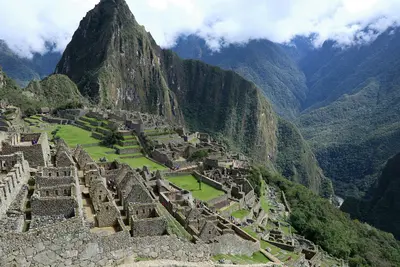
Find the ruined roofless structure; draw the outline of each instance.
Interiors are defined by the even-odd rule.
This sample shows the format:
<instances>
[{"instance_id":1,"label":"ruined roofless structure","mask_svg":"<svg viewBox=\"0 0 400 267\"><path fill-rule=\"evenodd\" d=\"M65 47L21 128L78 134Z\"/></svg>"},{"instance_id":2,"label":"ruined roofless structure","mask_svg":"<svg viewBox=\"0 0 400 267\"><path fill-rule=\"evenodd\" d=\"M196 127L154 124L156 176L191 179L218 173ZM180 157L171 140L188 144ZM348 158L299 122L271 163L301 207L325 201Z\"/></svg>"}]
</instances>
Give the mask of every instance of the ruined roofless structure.
<instances>
[{"instance_id":1,"label":"ruined roofless structure","mask_svg":"<svg viewBox=\"0 0 400 267\"><path fill-rule=\"evenodd\" d=\"M0 153L2 155L9 155L18 152L22 152L25 158L29 163L30 167L35 168L39 166L43 166L44 167L48 165L51 159L50 149L48 141L48 137L46 132L42 133L14 133L10 134L8 139L2 142Z\"/></svg>"}]
</instances>

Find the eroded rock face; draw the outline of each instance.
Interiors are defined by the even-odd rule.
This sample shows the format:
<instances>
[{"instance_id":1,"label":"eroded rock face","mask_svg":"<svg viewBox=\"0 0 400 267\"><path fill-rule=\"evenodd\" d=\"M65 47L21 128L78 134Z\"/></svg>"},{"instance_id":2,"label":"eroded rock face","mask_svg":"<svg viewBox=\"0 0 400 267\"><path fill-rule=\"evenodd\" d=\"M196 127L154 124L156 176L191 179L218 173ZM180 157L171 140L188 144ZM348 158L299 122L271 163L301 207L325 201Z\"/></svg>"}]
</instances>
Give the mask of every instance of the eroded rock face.
<instances>
[{"instance_id":1,"label":"eroded rock face","mask_svg":"<svg viewBox=\"0 0 400 267\"><path fill-rule=\"evenodd\" d=\"M5 84L5 80L4 75L0 67L0 89L2 89L3 88Z\"/></svg>"}]
</instances>

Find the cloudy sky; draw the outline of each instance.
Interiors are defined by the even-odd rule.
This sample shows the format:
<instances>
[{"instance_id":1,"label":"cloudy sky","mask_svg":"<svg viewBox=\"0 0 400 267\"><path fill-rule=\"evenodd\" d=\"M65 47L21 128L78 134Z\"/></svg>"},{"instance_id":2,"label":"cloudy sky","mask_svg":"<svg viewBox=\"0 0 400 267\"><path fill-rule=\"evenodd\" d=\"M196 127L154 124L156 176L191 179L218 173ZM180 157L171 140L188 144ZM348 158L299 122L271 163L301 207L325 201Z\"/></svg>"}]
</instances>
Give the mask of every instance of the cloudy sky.
<instances>
[{"instance_id":1,"label":"cloudy sky","mask_svg":"<svg viewBox=\"0 0 400 267\"><path fill-rule=\"evenodd\" d=\"M126 0L140 24L143 24L161 46L166 47L173 45L176 37L180 34L196 33L206 39L210 47L217 48L222 37L227 42L236 42L243 43L251 39L266 38L276 42L288 42L296 35L308 36L312 33L316 34L315 44L319 46L325 39L333 39L344 45L350 45L356 43L367 43L389 27L400 22L400 0L220 0ZM45 41L55 43L58 50L62 51L70 40L73 33L84 15L100 0L0 0L0 39L5 40L12 49L25 56L29 56L33 52L45 53ZM370 32L359 31L369 25Z\"/></svg>"}]
</instances>

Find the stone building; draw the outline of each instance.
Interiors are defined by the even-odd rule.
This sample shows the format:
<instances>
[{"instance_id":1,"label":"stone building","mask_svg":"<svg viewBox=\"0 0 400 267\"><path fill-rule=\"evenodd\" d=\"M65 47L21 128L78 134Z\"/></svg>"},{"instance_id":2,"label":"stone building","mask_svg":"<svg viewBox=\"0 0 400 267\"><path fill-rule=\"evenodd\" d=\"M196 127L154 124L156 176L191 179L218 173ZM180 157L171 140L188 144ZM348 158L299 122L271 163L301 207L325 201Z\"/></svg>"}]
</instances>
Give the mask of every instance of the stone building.
<instances>
[{"instance_id":1,"label":"stone building","mask_svg":"<svg viewBox=\"0 0 400 267\"><path fill-rule=\"evenodd\" d=\"M129 225L131 226L131 230L132 236L136 237L147 236L158 236L163 235L167 233L167 223L166 219L162 216L160 216L160 213L157 208L157 204L153 203L128 203L128 211Z\"/></svg>"},{"instance_id":2,"label":"stone building","mask_svg":"<svg viewBox=\"0 0 400 267\"><path fill-rule=\"evenodd\" d=\"M25 160L23 153L19 152L9 155L0 155L0 218L5 216L10 207L16 211L22 212L22 207L16 207L12 208L11 204L17 204L13 201L19 196L21 201L19 202L23 202L24 198L24 194L21 195L20 192L23 191L23 193L27 192L25 185L28 181L30 177L29 164L27 160Z\"/></svg>"},{"instance_id":3,"label":"stone building","mask_svg":"<svg viewBox=\"0 0 400 267\"><path fill-rule=\"evenodd\" d=\"M36 178L35 190L31 200L31 206L32 220L31 227L36 228L45 225L49 222L53 223L75 217L82 217L82 202L79 182L76 167L73 166L69 167L41 167L37 173Z\"/></svg>"},{"instance_id":4,"label":"stone building","mask_svg":"<svg viewBox=\"0 0 400 267\"><path fill-rule=\"evenodd\" d=\"M2 155L7 155L12 154L16 152L23 152L25 158L29 163L31 167L36 168L40 166L48 166L51 160L50 146L49 146L47 133L46 132L42 133L16 133L10 134L6 141L2 142L2 147L0 153Z\"/></svg>"}]
</instances>

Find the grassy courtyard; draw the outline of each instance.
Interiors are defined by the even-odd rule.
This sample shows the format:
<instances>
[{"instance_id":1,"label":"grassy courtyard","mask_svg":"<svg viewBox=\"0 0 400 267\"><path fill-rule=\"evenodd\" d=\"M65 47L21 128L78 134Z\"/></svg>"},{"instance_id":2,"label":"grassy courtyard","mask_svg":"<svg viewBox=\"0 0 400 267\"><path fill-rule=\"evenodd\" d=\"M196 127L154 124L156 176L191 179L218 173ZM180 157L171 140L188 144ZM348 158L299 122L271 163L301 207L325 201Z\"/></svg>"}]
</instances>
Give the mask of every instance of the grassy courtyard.
<instances>
[{"instance_id":1,"label":"grassy courtyard","mask_svg":"<svg viewBox=\"0 0 400 267\"><path fill-rule=\"evenodd\" d=\"M193 175L187 175L183 176L169 177L168 180L169 181L174 184L178 186L191 192L194 198L201 200L206 202L217 197L221 196L225 194L225 192L216 189L204 183L201 184L201 191L199 188L199 184L196 179Z\"/></svg>"}]
</instances>

